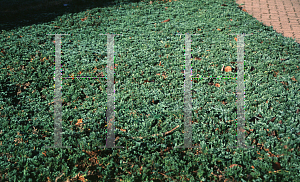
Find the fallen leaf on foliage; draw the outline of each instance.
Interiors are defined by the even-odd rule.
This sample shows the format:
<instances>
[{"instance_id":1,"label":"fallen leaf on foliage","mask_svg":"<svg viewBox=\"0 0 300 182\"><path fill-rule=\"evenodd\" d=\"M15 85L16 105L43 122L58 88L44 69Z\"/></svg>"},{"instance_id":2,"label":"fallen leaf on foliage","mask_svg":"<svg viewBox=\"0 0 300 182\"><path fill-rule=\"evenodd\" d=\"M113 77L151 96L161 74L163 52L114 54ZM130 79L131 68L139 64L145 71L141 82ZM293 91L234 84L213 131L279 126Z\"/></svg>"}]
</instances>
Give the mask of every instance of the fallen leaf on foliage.
<instances>
[{"instance_id":1,"label":"fallen leaf on foliage","mask_svg":"<svg viewBox=\"0 0 300 182\"><path fill-rule=\"evenodd\" d=\"M293 81L297 81L294 76L291 78Z\"/></svg>"},{"instance_id":2,"label":"fallen leaf on foliage","mask_svg":"<svg viewBox=\"0 0 300 182\"><path fill-rule=\"evenodd\" d=\"M163 22L160 23L169 22L170 20L171 19L166 19L168 20L164 20Z\"/></svg>"},{"instance_id":3,"label":"fallen leaf on foliage","mask_svg":"<svg viewBox=\"0 0 300 182\"><path fill-rule=\"evenodd\" d=\"M84 18L82 18L81 21L84 21L88 18L86 17Z\"/></svg>"},{"instance_id":4,"label":"fallen leaf on foliage","mask_svg":"<svg viewBox=\"0 0 300 182\"><path fill-rule=\"evenodd\" d=\"M77 126L81 124L82 123L82 119L78 119L78 121L75 125Z\"/></svg>"},{"instance_id":5,"label":"fallen leaf on foliage","mask_svg":"<svg viewBox=\"0 0 300 182\"><path fill-rule=\"evenodd\" d=\"M273 166L272 166L275 171L282 169L281 168L281 166L279 162L277 162L273 163Z\"/></svg>"},{"instance_id":6,"label":"fallen leaf on foliage","mask_svg":"<svg viewBox=\"0 0 300 182\"><path fill-rule=\"evenodd\" d=\"M243 167L242 166L237 164L233 164L229 166L231 168L235 166Z\"/></svg>"},{"instance_id":7,"label":"fallen leaf on foliage","mask_svg":"<svg viewBox=\"0 0 300 182\"><path fill-rule=\"evenodd\" d=\"M231 72L232 70L233 69L229 66L228 66L226 67L225 68L225 72Z\"/></svg>"}]
</instances>

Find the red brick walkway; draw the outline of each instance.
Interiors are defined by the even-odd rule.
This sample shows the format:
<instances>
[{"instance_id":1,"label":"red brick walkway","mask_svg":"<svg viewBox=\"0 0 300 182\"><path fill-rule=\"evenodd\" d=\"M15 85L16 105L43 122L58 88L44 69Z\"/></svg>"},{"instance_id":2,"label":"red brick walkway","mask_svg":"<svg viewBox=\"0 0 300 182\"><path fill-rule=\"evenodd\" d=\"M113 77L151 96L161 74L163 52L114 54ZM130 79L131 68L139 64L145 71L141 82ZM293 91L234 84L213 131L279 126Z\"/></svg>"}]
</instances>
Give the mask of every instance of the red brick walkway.
<instances>
[{"instance_id":1,"label":"red brick walkway","mask_svg":"<svg viewBox=\"0 0 300 182\"><path fill-rule=\"evenodd\" d=\"M295 38L296 42L300 44L300 0L236 0L236 4L245 4L240 6L248 13L261 22L267 26L272 26L275 31L282 34L283 36L288 37Z\"/></svg>"}]
</instances>

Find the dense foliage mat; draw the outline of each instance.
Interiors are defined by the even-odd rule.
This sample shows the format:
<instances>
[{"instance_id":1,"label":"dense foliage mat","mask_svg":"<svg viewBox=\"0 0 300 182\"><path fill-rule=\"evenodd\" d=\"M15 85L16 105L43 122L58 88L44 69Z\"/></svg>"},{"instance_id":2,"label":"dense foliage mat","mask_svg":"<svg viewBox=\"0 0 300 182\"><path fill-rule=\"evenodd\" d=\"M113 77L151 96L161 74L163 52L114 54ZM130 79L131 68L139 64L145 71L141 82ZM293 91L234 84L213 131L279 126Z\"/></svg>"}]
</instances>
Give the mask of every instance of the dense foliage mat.
<instances>
[{"instance_id":1,"label":"dense foliage mat","mask_svg":"<svg viewBox=\"0 0 300 182\"><path fill-rule=\"evenodd\" d=\"M299 54L300 46L292 39L275 32L271 27L267 27L240 9L234 0L178 0L163 1L128 3L120 1L106 7L98 7L75 13L63 14L52 21L30 25L2 31L0 35L1 50L0 57L0 164L1 180L8 181L95 181L265 181L296 181L300 176L299 141L300 77L299 68L300 58ZM202 149L174 149L175 146L182 145L184 140L184 94L185 36L177 33L202 34L192 37L192 75L202 77L236 77L237 41L231 33L254 34L244 38L245 61L244 65L245 87L245 142L253 149L229 149L228 146L236 144L236 130L235 121L237 117L236 94L236 79L193 79L192 85L193 111L193 144ZM107 52L107 36L98 34L123 34L114 37L115 87L115 121L116 146L125 146L125 149L97 149L106 144L106 110L107 100L105 79L62 79L62 116L63 146L72 146L72 149L49 149L44 147L54 145L54 102L55 36L45 34L71 34L62 36L61 43L62 77L75 77L79 76L92 77L106 76ZM168 131L173 131L166 135L153 137L147 136ZM222 66L231 67L233 71L223 71Z\"/></svg>"}]
</instances>

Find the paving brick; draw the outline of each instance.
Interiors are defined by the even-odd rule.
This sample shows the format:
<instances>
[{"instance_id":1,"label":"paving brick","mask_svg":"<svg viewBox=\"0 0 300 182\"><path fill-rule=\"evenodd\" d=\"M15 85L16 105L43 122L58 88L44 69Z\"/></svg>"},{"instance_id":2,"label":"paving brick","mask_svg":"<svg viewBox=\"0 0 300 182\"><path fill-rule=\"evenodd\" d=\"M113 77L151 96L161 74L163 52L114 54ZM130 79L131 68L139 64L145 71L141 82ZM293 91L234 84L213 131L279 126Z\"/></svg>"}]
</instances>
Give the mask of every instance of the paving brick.
<instances>
[{"instance_id":1,"label":"paving brick","mask_svg":"<svg viewBox=\"0 0 300 182\"><path fill-rule=\"evenodd\" d=\"M300 25L291 25L292 30L295 31L300 31Z\"/></svg>"},{"instance_id":2,"label":"paving brick","mask_svg":"<svg viewBox=\"0 0 300 182\"><path fill-rule=\"evenodd\" d=\"M287 19L289 18L280 17L280 22L283 24L289 24L291 22Z\"/></svg>"},{"instance_id":3,"label":"paving brick","mask_svg":"<svg viewBox=\"0 0 300 182\"><path fill-rule=\"evenodd\" d=\"M278 33L282 33L285 32L281 29L276 29L276 32Z\"/></svg>"},{"instance_id":4,"label":"paving brick","mask_svg":"<svg viewBox=\"0 0 300 182\"><path fill-rule=\"evenodd\" d=\"M290 18L291 17L296 17L296 13L294 12L289 12L285 13L288 14L286 16Z\"/></svg>"},{"instance_id":5,"label":"paving brick","mask_svg":"<svg viewBox=\"0 0 300 182\"><path fill-rule=\"evenodd\" d=\"M288 30L290 31L284 31L284 33L283 34L288 37L289 37L293 36L294 32L295 31Z\"/></svg>"},{"instance_id":6,"label":"paving brick","mask_svg":"<svg viewBox=\"0 0 300 182\"><path fill-rule=\"evenodd\" d=\"M273 26L273 28L276 32L281 33L285 36L291 37L295 37L297 42L300 43L300 0L236 0L236 4L245 4L241 6L251 15L259 21L268 26Z\"/></svg>"},{"instance_id":7,"label":"paving brick","mask_svg":"<svg viewBox=\"0 0 300 182\"><path fill-rule=\"evenodd\" d=\"M280 20L279 21L279 16L276 14L270 14L270 20L271 18L272 22L277 23L279 24Z\"/></svg>"},{"instance_id":8,"label":"paving brick","mask_svg":"<svg viewBox=\"0 0 300 182\"><path fill-rule=\"evenodd\" d=\"M265 20L271 20L270 14L262 14L262 19Z\"/></svg>"},{"instance_id":9,"label":"paving brick","mask_svg":"<svg viewBox=\"0 0 300 182\"><path fill-rule=\"evenodd\" d=\"M279 14L277 10L275 9L270 9L270 14L274 14L278 15Z\"/></svg>"}]
</instances>

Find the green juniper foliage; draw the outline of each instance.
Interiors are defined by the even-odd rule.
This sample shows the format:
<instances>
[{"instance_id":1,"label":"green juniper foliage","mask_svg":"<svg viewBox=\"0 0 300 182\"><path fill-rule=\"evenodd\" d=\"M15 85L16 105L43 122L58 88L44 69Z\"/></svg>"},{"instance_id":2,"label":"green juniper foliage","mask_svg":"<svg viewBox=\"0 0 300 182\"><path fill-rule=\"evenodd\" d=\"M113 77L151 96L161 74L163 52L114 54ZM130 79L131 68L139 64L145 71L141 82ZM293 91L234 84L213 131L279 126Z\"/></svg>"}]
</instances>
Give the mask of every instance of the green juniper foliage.
<instances>
[{"instance_id":1,"label":"green juniper foliage","mask_svg":"<svg viewBox=\"0 0 300 182\"><path fill-rule=\"evenodd\" d=\"M300 46L293 39L284 37L271 28L267 27L245 12L240 10L234 0L208 0L146 1L127 1L114 1L98 7L97 2L83 1L70 3L69 10L59 9L39 15L52 18L43 21L33 20L25 25L11 22L3 23L0 35L0 172L0 181L86 181L224 181L296 181L299 177L299 144L300 76L299 72ZM237 104L237 63L238 37L232 33L253 35L244 37L244 88L244 125L245 145L255 148L228 148L237 144L237 129L238 109L242 110ZM114 127L107 120L108 100L107 70L109 45L107 35L99 34L124 34L114 36L114 57L109 61L114 61ZM60 113L54 113L55 88L56 69L61 69L61 114L62 146L71 146L71 149L61 148L45 148L54 145L56 127L54 126L55 116ZM185 136L190 133L185 132L185 95L188 91L184 90L185 77L190 71L192 76L191 104L192 122L192 145L199 148L174 148L184 145ZM61 66L56 67L55 44L56 36L46 34L70 34L61 36ZM106 145L108 127L114 128L115 146L124 146L124 148L98 148ZM200 35L191 35L191 71L185 67L187 49L185 33ZM75 4L78 10L74 10Z\"/></svg>"}]
</instances>

